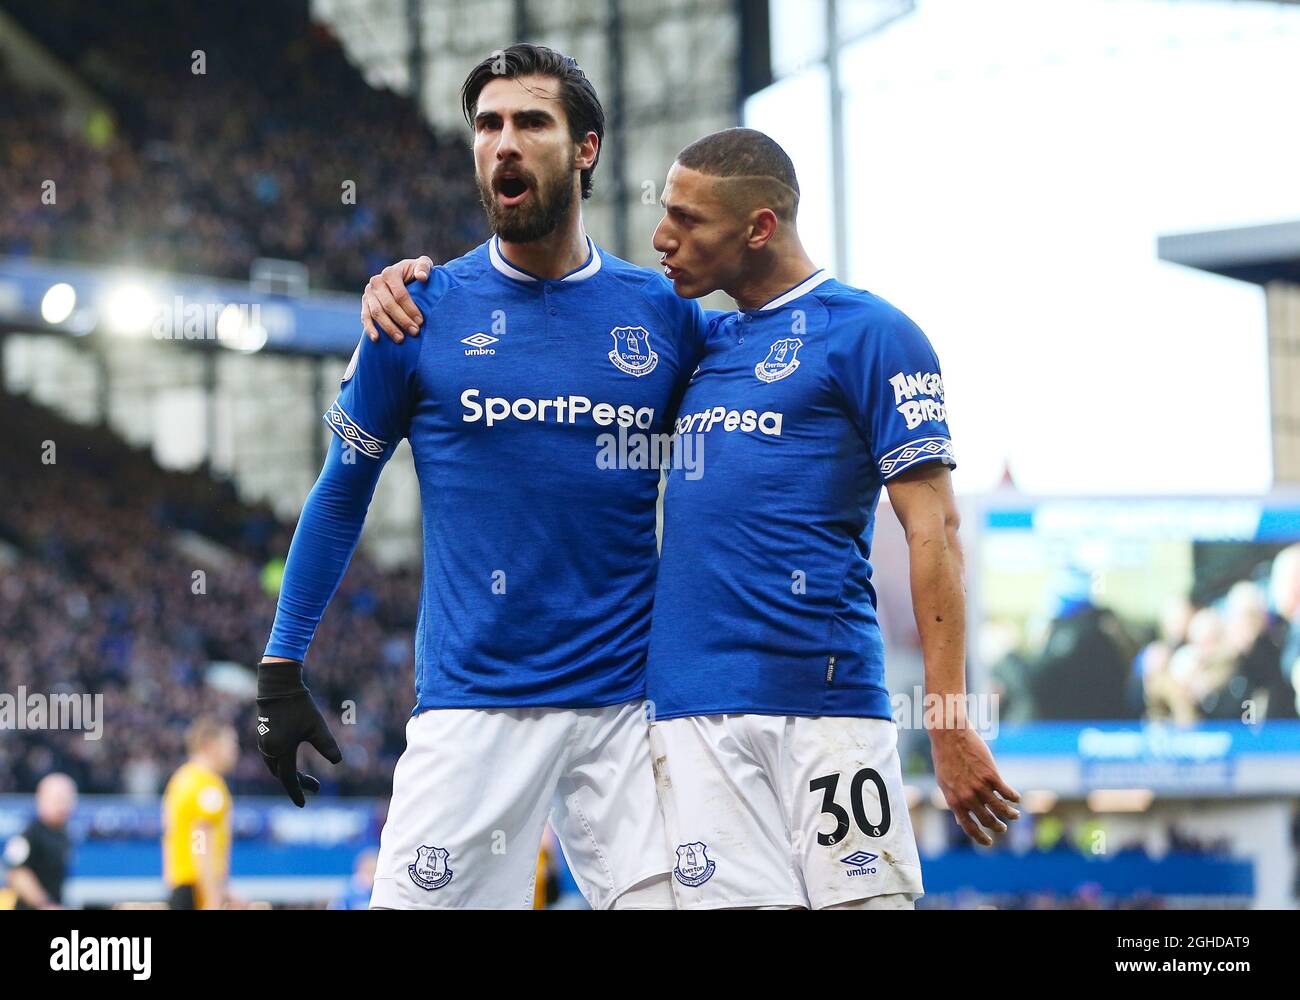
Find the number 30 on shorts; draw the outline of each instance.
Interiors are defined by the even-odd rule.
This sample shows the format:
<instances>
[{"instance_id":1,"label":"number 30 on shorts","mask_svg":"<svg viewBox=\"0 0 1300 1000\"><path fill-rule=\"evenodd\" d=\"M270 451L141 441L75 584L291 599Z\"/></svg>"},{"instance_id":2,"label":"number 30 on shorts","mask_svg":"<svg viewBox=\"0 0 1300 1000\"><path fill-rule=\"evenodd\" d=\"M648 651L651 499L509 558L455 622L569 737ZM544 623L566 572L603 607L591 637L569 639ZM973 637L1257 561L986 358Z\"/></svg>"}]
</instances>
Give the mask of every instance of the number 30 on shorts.
<instances>
[{"instance_id":1,"label":"number 30 on shorts","mask_svg":"<svg viewBox=\"0 0 1300 1000\"><path fill-rule=\"evenodd\" d=\"M854 820L859 829L867 836L875 838L883 837L890 829L890 811L886 787L881 775L874 768L865 768L854 774L850 787L849 797ZM835 799L841 775L837 772L810 780L809 792L823 792L821 812L833 816L837 825L832 833L817 833L818 844L824 847L832 847L838 844L849 834L850 820L848 813ZM878 822L871 822L867 817L862 795L864 783L869 780L876 786L882 814Z\"/></svg>"}]
</instances>

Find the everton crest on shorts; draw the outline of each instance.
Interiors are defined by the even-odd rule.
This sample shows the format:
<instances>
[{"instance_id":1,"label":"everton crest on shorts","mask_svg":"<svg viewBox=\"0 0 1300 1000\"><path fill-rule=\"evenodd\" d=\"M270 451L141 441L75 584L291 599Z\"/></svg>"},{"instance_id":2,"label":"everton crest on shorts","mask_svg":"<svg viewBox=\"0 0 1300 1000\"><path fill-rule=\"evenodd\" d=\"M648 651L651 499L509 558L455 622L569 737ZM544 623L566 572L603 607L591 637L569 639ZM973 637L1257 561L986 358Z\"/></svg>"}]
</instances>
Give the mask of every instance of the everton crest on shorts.
<instances>
[{"instance_id":1,"label":"everton crest on shorts","mask_svg":"<svg viewBox=\"0 0 1300 1000\"><path fill-rule=\"evenodd\" d=\"M408 866L408 873L412 881L421 888L428 890L439 889L450 882L454 874L447 864L449 852L441 847L422 845L418 848L416 862Z\"/></svg>"},{"instance_id":2,"label":"everton crest on shorts","mask_svg":"<svg viewBox=\"0 0 1300 1000\"><path fill-rule=\"evenodd\" d=\"M707 846L700 841L681 845L676 848L677 862L673 875L683 885L696 888L708 881L713 875L716 869L716 862L707 856Z\"/></svg>"}]
</instances>

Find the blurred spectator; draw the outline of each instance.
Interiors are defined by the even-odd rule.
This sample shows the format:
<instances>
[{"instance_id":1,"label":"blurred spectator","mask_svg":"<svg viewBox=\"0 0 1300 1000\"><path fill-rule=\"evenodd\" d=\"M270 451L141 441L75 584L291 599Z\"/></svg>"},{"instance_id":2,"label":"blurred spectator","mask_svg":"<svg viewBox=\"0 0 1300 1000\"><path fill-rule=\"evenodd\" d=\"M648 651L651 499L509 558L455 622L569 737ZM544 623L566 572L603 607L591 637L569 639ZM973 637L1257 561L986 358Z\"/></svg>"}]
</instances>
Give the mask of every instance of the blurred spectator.
<instances>
[{"instance_id":1,"label":"blurred spectator","mask_svg":"<svg viewBox=\"0 0 1300 1000\"><path fill-rule=\"evenodd\" d=\"M1042 720L1086 719L1104 720L1132 718L1125 705L1125 686L1136 645L1114 613L1093 603L1091 576L1082 569L1070 566L1054 576L1049 592L1049 627L1042 654L1031 663L1028 687L1035 706L1034 718Z\"/></svg>"},{"instance_id":2,"label":"blurred spectator","mask_svg":"<svg viewBox=\"0 0 1300 1000\"><path fill-rule=\"evenodd\" d=\"M1289 629L1285 616L1271 614L1264 591L1258 583L1247 580L1235 582L1220 603L1194 611L1181 642L1175 641L1175 631L1162 626L1162 637L1144 648L1135 665L1142 677L1149 718L1188 723L1203 720L1262 722L1266 719L1296 719L1296 692L1283 664ZM1290 560L1286 549L1274 559L1274 603L1281 608L1291 607L1288 596Z\"/></svg>"},{"instance_id":3,"label":"blurred spectator","mask_svg":"<svg viewBox=\"0 0 1300 1000\"><path fill-rule=\"evenodd\" d=\"M1270 717L1295 718L1300 705L1300 544L1294 544L1281 551L1274 560L1270 581L1270 593L1273 606L1279 617L1284 630L1281 645L1280 671L1283 678L1276 684L1279 715Z\"/></svg>"},{"instance_id":4,"label":"blurred spectator","mask_svg":"<svg viewBox=\"0 0 1300 1000\"><path fill-rule=\"evenodd\" d=\"M1165 699L1165 692L1170 687L1169 670L1173 655L1178 648L1185 643L1188 629L1196 608L1186 596L1181 595L1168 599L1163 606L1159 618L1159 636L1145 646L1134 661L1134 669L1126 697L1129 708L1137 716L1145 711L1151 718L1166 718L1172 713Z\"/></svg>"},{"instance_id":5,"label":"blurred spectator","mask_svg":"<svg viewBox=\"0 0 1300 1000\"><path fill-rule=\"evenodd\" d=\"M1229 686L1231 698L1225 698L1232 711L1222 713L1221 717L1244 717L1248 721L1260 721L1264 719L1296 719L1295 695L1282 672L1282 647L1285 641L1286 625L1270 613L1265 589L1252 581L1242 581L1231 587L1226 599L1226 611L1229 647L1236 660L1234 676ZM1206 716L1212 716L1212 706L1206 706Z\"/></svg>"},{"instance_id":6,"label":"blurred spectator","mask_svg":"<svg viewBox=\"0 0 1300 1000\"><path fill-rule=\"evenodd\" d=\"M1233 673L1234 662L1227 644L1223 616L1217 608L1208 607L1197 610L1188 626L1188 641L1175 651L1170 661L1167 676L1166 698L1173 720L1180 723L1192 723L1202 715L1202 706L1227 684Z\"/></svg>"}]
</instances>

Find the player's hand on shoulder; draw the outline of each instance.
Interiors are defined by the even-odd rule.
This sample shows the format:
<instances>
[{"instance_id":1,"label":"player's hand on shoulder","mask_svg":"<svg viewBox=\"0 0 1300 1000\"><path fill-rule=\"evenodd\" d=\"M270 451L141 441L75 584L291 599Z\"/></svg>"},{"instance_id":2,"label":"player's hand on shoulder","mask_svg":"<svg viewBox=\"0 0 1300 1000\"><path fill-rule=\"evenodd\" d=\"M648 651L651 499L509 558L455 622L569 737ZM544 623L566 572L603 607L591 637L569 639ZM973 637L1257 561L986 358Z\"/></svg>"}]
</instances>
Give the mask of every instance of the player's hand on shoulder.
<instances>
[{"instance_id":1,"label":"player's hand on shoulder","mask_svg":"<svg viewBox=\"0 0 1300 1000\"><path fill-rule=\"evenodd\" d=\"M379 342L381 331L396 343L402 343L406 335L417 336L424 319L405 286L413 280L427 281L434 267L431 258L426 255L415 259L407 258L387 266L379 274L371 277L363 293L361 309L361 318L364 331L372 342Z\"/></svg>"}]
</instances>

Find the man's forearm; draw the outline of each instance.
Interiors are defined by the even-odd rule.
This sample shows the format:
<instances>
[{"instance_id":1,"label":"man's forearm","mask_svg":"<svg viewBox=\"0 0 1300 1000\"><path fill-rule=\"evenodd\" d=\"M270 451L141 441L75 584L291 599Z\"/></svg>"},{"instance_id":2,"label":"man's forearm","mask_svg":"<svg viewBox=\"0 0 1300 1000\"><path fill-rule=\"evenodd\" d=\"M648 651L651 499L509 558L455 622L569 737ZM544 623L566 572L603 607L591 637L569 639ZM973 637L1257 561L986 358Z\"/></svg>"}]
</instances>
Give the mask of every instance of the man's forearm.
<instances>
[{"instance_id":1,"label":"man's forearm","mask_svg":"<svg viewBox=\"0 0 1300 1000\"><path fill-rule=\"evenodd\" d=\"M950 725L965 725L965 619L964 558L955 524L940 518L923 530L916 530L908 534L911 592L915 617L923 652L926 694L943 699L945 722Z\"/></svg>"},{"instance_id":2,"label":"man's forearm","mask_svg":"<svg viewBox=\"0 0 1300 1000\"><path fill-rule=\"evenodd\" d=\"M360 537L368 507L383 465L369 457L348 454L347 447L335 438L319 478L305 504L291 544L280 591L275 620L264 660L302 661L322 615L340 583Z\"/></svg>"}]
</instances>

